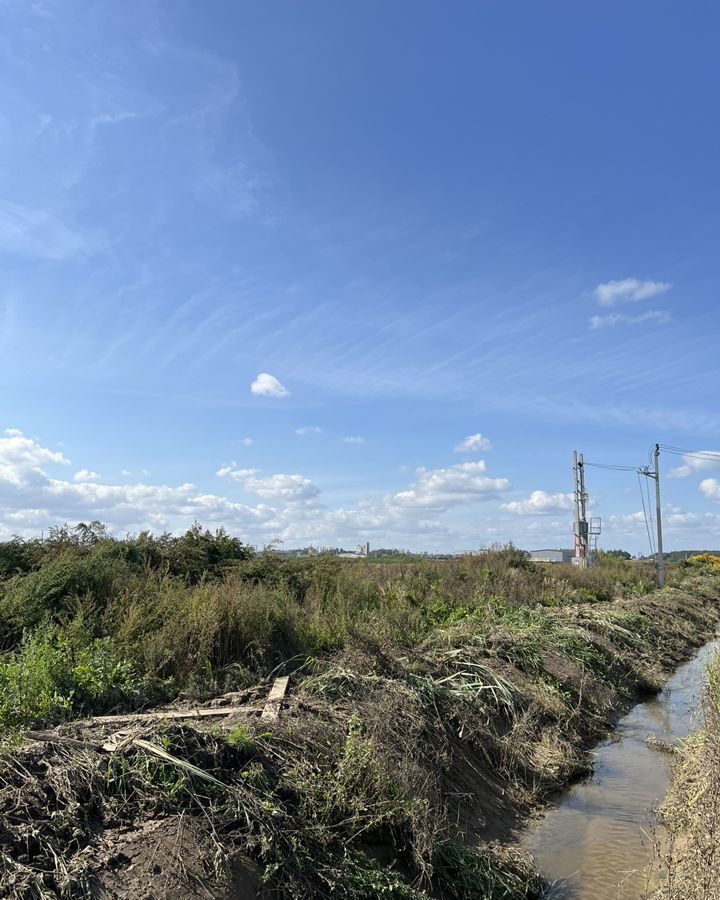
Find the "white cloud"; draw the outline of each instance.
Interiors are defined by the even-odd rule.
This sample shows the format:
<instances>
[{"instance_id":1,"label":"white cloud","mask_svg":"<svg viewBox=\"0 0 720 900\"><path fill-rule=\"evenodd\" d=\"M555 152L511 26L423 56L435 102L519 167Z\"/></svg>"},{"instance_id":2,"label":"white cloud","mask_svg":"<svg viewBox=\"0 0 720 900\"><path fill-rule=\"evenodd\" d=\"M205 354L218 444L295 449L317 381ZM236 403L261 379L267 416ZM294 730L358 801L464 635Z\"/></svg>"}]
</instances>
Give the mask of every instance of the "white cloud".
<instances>
[{"instance_id":1,"label":"white cloud","mask_svg":"<svg viewBox=\"0 0 720 900\"><path fill-rule=\"evenodd\" d=\"M593 292L600 306L613 306L619 303L642 301L665 293L671 289L672 283L648 280L642 281L632 277L620 280L612 280L598 285Z\"/></svg>"},{"instance_id":2,"label":"white cloud","mask_svg":"<svg viewBox=\"0 0 720 900\"><path fill-rule=\"evenodd\" d=\"M219 468L216 474L221 477L228 478L238 483L247 492L262 498L290 502L314 498L320 493L319 488L308 479L298 474L277 474L263 477L259 477L259 470L253 469L235 468L235 464Z\"/></svg>"},{"instance_id":3,"label":"white cloud","mask_svg":"<svg viewBox=\"0 0 720 900\"><path fill-rule=\"evenodd\" d=\"M485 475L486 465L484 461L462 463L445 469L428 470L421 468L416 471L417 479L407 490L394 494L391 499L391 504L403 507L419 507L443 510L461 504L465 504L509 490L511 485L506 478L490 478Z\"/></svg>"},{"instance_id":4,"label":"white cloud","mask_svg":"<svg viewBox=\"0 0 720 900\"><path fill-rule=\"evenodd\" d=\"M277 397L278 398L289 396L290 393L284 385L275 377L268 373L260 373L251 384L250 388L252 393L259 396Z\"/></svg>"},{"instance_id":5,"label":"white cloud","mask_svg":"<svg viewBox=\"0 0 720 900\"><path fill-rule=\"evenodd\" d=\"M87 520L92 517L106 522L111 529L121 533L146 529L179 531L186 528L196 519L207 524L223 524L236 530L260 529L275 515L274 511L263 505L252 507L219 496L202 494L190 483L177 486L142 484L103 484L87 480L63 480L46 473L45 468L50 465L68 465L69 461L60 453L46 448L15 430L0 439L0 519L29 534L58 522ZM85 476L95 474L81 469L77 474ZM9 533L7 528L0 528L0 534Z\"/></svg>"},{"instance_id":6,"label":"white cloud","mask_svg":"<svg viewBox=\"0 0 720 900\"><path fill-rule=\"evenodd\" d=\"M101 476L96 472L86 469L81 469L73 476L74 482L89 482L98 481Z\"/></svg>"},{"instance_id":7,"label":"white cloud","mask_svg":"<svg viewBox=\"0 0 720 900\"><path fill-rule=\"evenodd\" d=\"M458 453L469 453L483 451L491 451L492 445L488 438L479 433L467 436L455 446L454 451Z\"/></svg>"},{"instance_id":8,"label":"white cloud","mask_svg":"<svg viewBox=\"0 0 720 900\"><path fill-rule=\"evenodd\" d=\"M634 316L630 316L623 314L595 315L590 318L590 327L595 330L607 327L613 327L619 324L626 324L630 325L653 321L658 325L667 324L672 320L669 312L662 310L651 310L642 314Z\"/></svg>"},{"instance_id":9,"label":"white cloud","mask_svg":"<svg viewBox=\"0 0 720 900\"><path fill-rule=\"evenodd\" d=\"M304 436L314 434L322 434L324 431L324 429L318 426L301 426L296 429L295 432L297 435Z\"/></svg>"},{"instance_id":10,"label":"white cloud","mask_svg":"<svg viewBox=\"0 0 720 900\"><path fill-rule=\"evenodd\" d=\"M245 437L241 439L237 442L244 446L249 446L253 445L254 442L252 438L248 437Z\"/></svg>"},{"instance_id":11,"label":"white cloud","mask_svg":"<svg viewBox=\"0 0 720 900\"><path fill-rule=\"evenodd\" d=\"M357 445L365 443L365 439L360 436L346 436L342 438L342 442L348 444L355 444Z\"/></svg>"},{"instance_id":12,"label":"white cloud","mask_svg":"<svg viewBox=\"0 0 720 900\"><path fill-rule=\"evenodd\" d=\"M417 547L419 541L427 550L459 539L456 532L441 519L446 511L486 500L510 488L506 478L488 478L484 461L467 462L444 469L418 469L413 483L400 492L361 498L349 507L331 508L321 503L319 487L302 474L267 474L232 463L217 472L230 483L258 498L257 504L238 502L230 497L201 491L191 483L172 485L129 481L113 484L59 477L47 467L69 464L62 454L44 447L18 432L0 438L0 537L16 532L29 537L54 524L99 519L115 534L136 533L141 530L181 532L197 519L205 528L222 525L251 543L262 545L276 538L293 545L313 543L328 546L351 546L363 539L385 545ZM473 525L469 546L478 540L478 526ZM91 472L79 470L85 478Z\"/></svg>"},{"instance_id":13,"label":"white cloud","mask_svg":"<svg viewBox=\"0 0 720 900\"><path fill-rule=\"evenodd\" d=\"M554 514L560 512L573 510L573 493L560 493L550 494L540 490L532 491L528 499L500 504L501 508L518 515Z\"/></svg>"},{"instance_id":14,"label":"white cloud","mask_svg":"<svg viewBox=\"0 0 720 900\"><path fill-rule=\"evenodd\" d=\"M687 477L698 471L711 470L720 466L720 451L714 450L696 451L703 456L699 456L683 455L683 464L669 471L667 477L670 478L682 478Z\"/></svg>"},{"instance_id":15,"label":"white cloud","mask_svg":"<svg viewBox=\"0 0 720 900\"><path fill-rule=\"evenodd\" d=\"M46 478L45 473L42 467L49 464L60 465L67 465L70 461L64 457L61 452L55 452L40 446L17 429L7 429L4 433L5 437L0 437L0 482L4 482L16 488L24 487L31 483Z\"/></svg>"},{"instance_id":16,"label":"white cloud","mask_svg":"<svg viewBox=\"0 0 720 900\"><path fill-rule=\"evenodd\" d=\"M719 502L720 502L720 482L714 478L707 478L700 482L699 488L706 498Z\"/></svg>"},{"instance_id":17,"label":"white cloud","mask_svg":"<svg viewBox=\"0 0 720 900\"><path fill-rule=\"evenodd\" d=\"M121 475L126 477L131 475L132 473L130 470L126 469L122 469L120 473Z\"/></svg>"}]
</instances>

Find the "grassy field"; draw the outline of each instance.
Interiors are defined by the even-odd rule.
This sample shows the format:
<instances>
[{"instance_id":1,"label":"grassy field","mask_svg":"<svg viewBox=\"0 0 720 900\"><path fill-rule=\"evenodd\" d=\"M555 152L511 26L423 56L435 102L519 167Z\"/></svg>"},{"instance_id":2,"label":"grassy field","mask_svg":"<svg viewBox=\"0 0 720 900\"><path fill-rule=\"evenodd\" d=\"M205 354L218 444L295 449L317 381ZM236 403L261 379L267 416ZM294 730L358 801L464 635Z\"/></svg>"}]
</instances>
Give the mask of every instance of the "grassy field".
<instances>
[{"instance_id":1,"label":"grassy field","mask_svg":"<svg viewBox=\"0 0 720 900\"><path fill-rule=\"evenodd\" d=\"M224 897L251 896L370 898L518 898L538 896L540 885L526 861L499 845L533 804L588 769L587 749L610 728L614 715L642 692L657 689L665 673L713 632L720 582L705 563L672 566L667 590L655 592L650 564L606 557L592 570L535 565L513 548L448 560L355 561L321 556L307 561L254 552L229 536L193 529L181 538L110 540L99 527L57 530L48 540L0 544L0 723L8 764L0 774L0 829L12 851L0 851L0 884L19 898L78 896L136 897L160 863L167 895ZM133 749L107 756L93 750L22 741L24 729L58 727L58 734L101 740L106 729L77 724L82 716L204 702L228 693L247 702L248 710L212 726L198 722L139 726L134 732L212 775L219 786ZM279 721L268 726L253 706L275 675L292 674L291 696ZM150 833L157 836L153 860L145 857ZM182 867L167 847L182 847Z\"/></svg>"}]
</instances>

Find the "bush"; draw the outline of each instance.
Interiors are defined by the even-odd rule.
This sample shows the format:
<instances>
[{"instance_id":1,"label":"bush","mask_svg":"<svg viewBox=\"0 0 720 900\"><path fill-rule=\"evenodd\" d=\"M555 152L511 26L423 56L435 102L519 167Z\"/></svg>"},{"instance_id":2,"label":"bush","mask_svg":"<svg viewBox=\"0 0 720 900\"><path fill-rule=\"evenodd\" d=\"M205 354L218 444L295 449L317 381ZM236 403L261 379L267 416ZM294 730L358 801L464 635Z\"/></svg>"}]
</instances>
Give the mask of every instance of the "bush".
<instances>
[{"instance_id":1,"label":"bush","mask_svg":"<svg viewBox=\"0 0 720 900\"><path fill-rule=\"evenodd\" d=\"M0 726L10 729L48 725L76 715L106 712L121 703L125 703L136 694L134 669L117 649L110 638L97 639L82 647L74 646L66 635L51 626L39 629L22 643L20 648L0 661Z\"/></svg>"}]
</instances>

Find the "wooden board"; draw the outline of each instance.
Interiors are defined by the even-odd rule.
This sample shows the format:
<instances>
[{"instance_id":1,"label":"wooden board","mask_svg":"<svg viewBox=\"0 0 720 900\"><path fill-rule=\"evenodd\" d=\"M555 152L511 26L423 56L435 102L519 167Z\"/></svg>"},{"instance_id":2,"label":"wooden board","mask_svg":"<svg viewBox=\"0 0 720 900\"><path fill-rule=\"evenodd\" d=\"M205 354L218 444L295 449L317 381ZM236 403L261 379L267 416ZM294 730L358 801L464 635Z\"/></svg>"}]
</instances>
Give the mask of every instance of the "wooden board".
<instances>
[{"instance_id":1,"label":"wooden board","mask_svg":"<svg viewBox=\"0 0 720 900\"><path fill-rule=\"evenodd\" d=\"M275 680L272 687L261 715L261 719L266 720L278 720L282 704L288 688L289 680L289 676L283 676Z\"/></svg>"}]
</instances>

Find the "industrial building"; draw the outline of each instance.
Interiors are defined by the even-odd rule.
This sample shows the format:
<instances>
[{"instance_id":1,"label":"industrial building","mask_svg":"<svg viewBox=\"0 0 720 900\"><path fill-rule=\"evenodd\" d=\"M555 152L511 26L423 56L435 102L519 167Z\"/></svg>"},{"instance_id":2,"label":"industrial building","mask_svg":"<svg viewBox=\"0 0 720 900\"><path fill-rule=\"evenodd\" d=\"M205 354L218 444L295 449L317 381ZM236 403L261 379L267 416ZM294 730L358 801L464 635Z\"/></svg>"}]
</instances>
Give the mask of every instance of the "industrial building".
<instances>
[{"instance_id":1,"label":"industrial building","mask_svg":"<svg viewBox=\"0 0 720 900\"><path fill-rule=\"evenodd\" d=\"M544 549L538 550L530 551L530 556L533 561L553 563L570 563L573 559L573 549Z\"/></svg>"}]
</instances>

